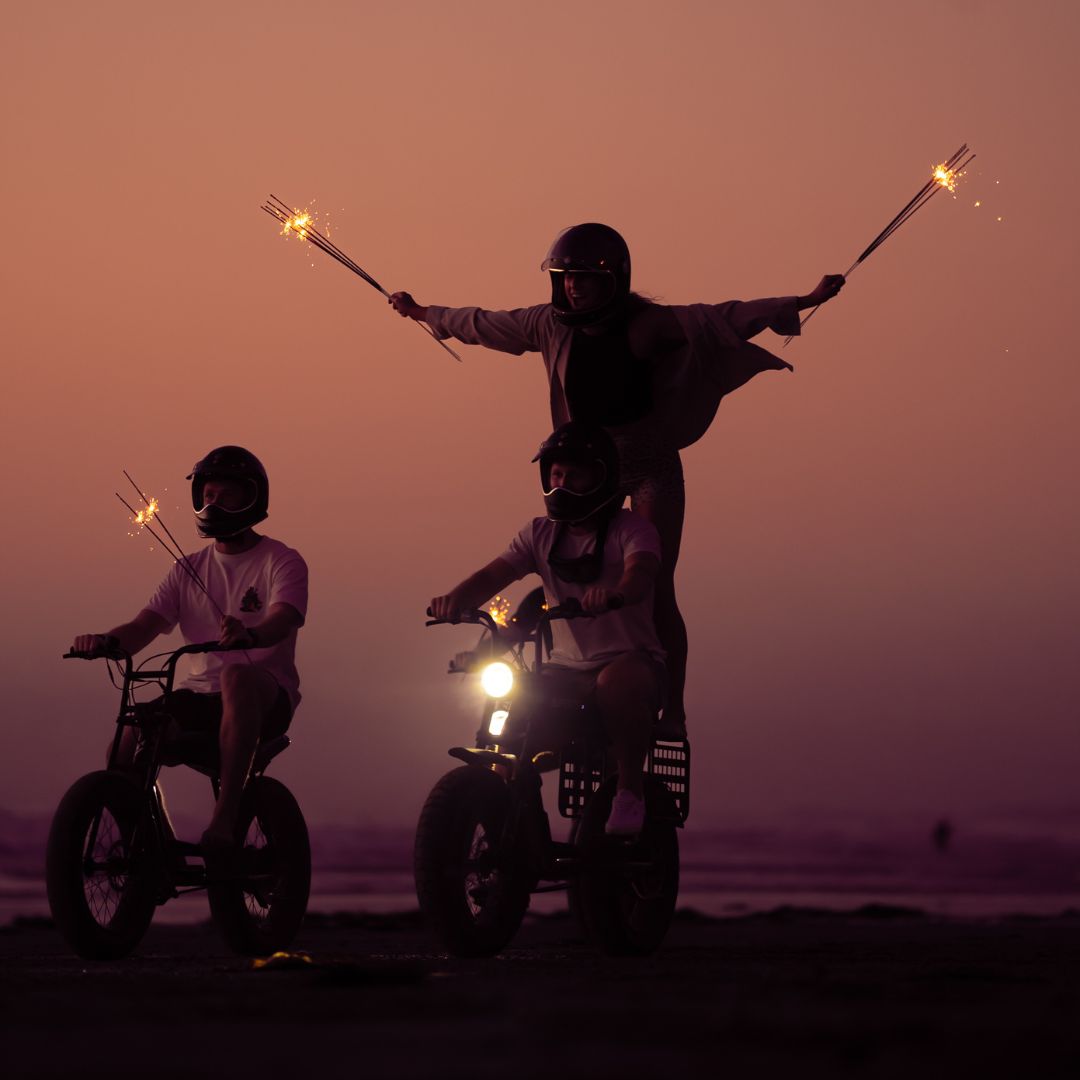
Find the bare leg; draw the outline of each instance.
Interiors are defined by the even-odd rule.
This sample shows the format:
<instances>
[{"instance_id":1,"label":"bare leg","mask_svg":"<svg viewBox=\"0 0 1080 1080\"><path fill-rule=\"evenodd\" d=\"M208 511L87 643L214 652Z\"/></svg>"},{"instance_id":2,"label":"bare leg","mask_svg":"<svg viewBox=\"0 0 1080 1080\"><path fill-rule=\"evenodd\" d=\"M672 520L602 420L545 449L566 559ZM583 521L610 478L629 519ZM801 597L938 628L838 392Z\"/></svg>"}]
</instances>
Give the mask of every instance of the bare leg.
<instances>
[{"instance_id":1,"label":"bare leg","mask_svg":"<svg viewBox=\"0 0 1080 1080\"><path fill-rule=\"evenodd\" d=\"M278 683L266 672L252 665L236 663L226 666L222 672L221 686L223 711L219 738L220 756L220 791L211 821L203 835L203 842L212 845L226 845L233 842L240 800L248 775L263 723L279 692Z\"/></svg>"},{"instance_id":2,"label":"bare leg","mask_svg":"<svg viewBox=\"0 0 1080 1080\"><path fill-rule=\"evenodd\" d=\"M654 608L654 621L659 639L667 654L668 698L664 710L665 724L685 725L684 696L688 648L687 632L676 598L674 576L680 550L685 511L685 494L680 486L673 491L636 493L631 498L631 509L651 522L659 533L662 552L662 566L656 585Z\"/></svg>"},{"instance_id":3,"label":"bare leg","mask_svg":"<svg viewBox=\"0 0 1080 1080\"><path fill-rule=\"evenodd\" d=\"M617 789L629 791L639 798L643 798L643 764L652 739L652 727L655 716L653 705L657 698L656 674L646 658L639 653L626 653L604 667L597 680L596 698L601 717L613 746L617 768Z\"/></svg>"}]
</instances>

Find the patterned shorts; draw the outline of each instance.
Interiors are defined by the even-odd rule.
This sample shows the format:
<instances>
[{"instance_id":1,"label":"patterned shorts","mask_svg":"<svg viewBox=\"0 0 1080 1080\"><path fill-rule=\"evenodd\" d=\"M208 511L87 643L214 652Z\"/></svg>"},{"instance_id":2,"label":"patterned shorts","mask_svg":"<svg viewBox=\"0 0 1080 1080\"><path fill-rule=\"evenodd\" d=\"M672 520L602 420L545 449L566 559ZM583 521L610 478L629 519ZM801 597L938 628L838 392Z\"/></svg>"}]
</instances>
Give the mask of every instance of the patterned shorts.
<instances>
[{"instance_id":1,"label":"patterned shorts","mask_svg":"<svg viewBox=\"0 0 1080 1080\"><path fill-rule=\"evenodd\" d=\"M632 434L612 434L620 456L620 484L623 495L635 500L662 501L683 500L685 496L683 471L679 451L664 444L649 432L636 432Z\"/></svg>"}]
</instances>

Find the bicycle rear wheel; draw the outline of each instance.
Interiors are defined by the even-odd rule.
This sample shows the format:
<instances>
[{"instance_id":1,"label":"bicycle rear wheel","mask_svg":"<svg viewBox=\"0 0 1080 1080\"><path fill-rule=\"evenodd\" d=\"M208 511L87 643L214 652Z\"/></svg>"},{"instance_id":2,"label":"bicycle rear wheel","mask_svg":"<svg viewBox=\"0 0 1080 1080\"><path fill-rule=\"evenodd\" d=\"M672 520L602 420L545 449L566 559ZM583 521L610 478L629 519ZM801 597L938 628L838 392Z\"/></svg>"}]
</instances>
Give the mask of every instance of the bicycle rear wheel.
<instances>
[{"instance_id":1,"label":"bicycle rear wheel","mask_svg":"<svg viewBox=\"0 0 1080 1080\"><path fill-rule=\"evenodd\" d=\"M53 818L46 849L46 887L50 906L56 925L77 954L88 959L107 960L121 957L133 951L150 925L156 904L154 873L156 863L149 850L149 819L144 815L142 792L133 780L114 772L100 771L83 776L66 792Z\"/></svg>"},{"instance_id":2,"label":"bicycle rear wheel","mask_svg":"<svg viewBox=\"0 0 1080 1080\"><path fill-rule=\"evenodd\" d=\"M606 836L604 830L616 787L612 777L590 799L581 818L576 820L572 838L581 856L581 871L569 886L569 902L590 942L611 955L646 955L658 949L668 930L674 913L679 884L679 851L676 824L679 819L675 803L665 785L653 777L645 776L646 822L639 836L630 839Z\"/></svg>"}]
</instances>

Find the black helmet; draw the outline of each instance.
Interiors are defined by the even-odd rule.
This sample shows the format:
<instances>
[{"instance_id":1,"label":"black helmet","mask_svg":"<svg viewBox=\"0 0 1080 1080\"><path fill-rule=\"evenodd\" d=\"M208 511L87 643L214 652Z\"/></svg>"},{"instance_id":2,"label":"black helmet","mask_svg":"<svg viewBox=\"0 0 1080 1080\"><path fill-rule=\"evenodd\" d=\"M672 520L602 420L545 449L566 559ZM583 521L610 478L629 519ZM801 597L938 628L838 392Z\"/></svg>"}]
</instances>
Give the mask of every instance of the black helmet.
<instances>
[{"instance_id":1,"label":"black helmet","mask_svg":"<svg viewBox=\"0 0 1080 1080\"><path fill-rule=\"evenodd\" d=\"M238 535L266 518L268 513L269 487L267 474L262 464L250 451L238 446L222 446L211 451L202 459L196 463L187 479L192 481L191 494L199 535L206 538L225 539ZM204 484L209 480L231 480L249 486L251 498L245 506L237 510L229 510L216 505L205 506L203 495Z\"/></svg>"},{"instance_id":2,"label":"black helmet","mask_svg":"<svg viewBox=\"0 0 1080 1080\"><path fill-rule=\"evenodd\" d=\"M557 236L540 268L550 273L552 285L552 302L556 319L568 326L583 326L601 322L616 314L624 307L630 292L631 263L628 246L620 234L609 226L598 223L584 223L567 228ZM601 303L586 310L577 310L571 307L566 296L563 274L568 271L609 275L611 284L610 292Z\"/></svg>"},{"instance_id":3,"label":"black helmet","mask_svg":"<svg viewBox=\"0 0 1080 1080\"><path fill-rule=\"evenodd\" d=\"M539 462L541 484L548 518L554 521L567 524L577 524L607 508L609 516L621 506L618 451L613 441L604 428L580 421L571 421L558 428L542 444L533 460ZM551 467L558 460L590 465L598 463L601 467L602 475L597 485L589 492L577 493L564 488L552 488L550 481Z\"/></svg>"}]
</instances>

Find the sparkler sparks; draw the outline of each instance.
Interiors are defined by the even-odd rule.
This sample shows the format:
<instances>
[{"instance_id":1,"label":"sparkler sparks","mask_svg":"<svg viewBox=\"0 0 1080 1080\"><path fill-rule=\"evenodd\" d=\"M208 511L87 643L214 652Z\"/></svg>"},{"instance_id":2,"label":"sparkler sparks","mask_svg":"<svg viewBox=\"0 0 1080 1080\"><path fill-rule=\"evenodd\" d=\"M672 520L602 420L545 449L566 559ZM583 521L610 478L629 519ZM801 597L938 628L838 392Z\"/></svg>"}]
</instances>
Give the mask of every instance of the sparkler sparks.
<instances>
[{"instance_id":1,"label":"sparkler sparks","mask_svg":"<svg viewBox=\"0 0 1080 1080\"><path fill-rule=\"evenodd\" d=\"M951 193L955 193L958 182L963 173L953 169L948 168L943 162L934 168L933 174L933 178L936 183L947 190Z\"/></svg>"},{"instance_id":2,"label":"sparkler sparks","mask_svg":"<svg viewBox=\"0 0 1080 1080\"><path fill-rule=\"evenodd\" d=\"M489 603L486 610L498 627L508 627L511 606L510 599L497 594Z\"/></svg>"},{"instance_id":3,"label":"sparkler sparks","mask_svg":"<svg viewBox=\"0 0 1080 1080\"><path fill-rule=\"evenodd\" d=\"M309 210L300 210L292 207L271 193L267 202L260 207L282 224L282 235L293 235L302 241L308 241L361 278L388 299L390 295L385 288L314 226L314 218ZM419 326L431 336L443 349L461 363L461 357L441 339L436 334L425 322L418 322Z\"/></svg>"},{"instance_id":4,"label":"sparkler sparks","mask_svg":"<svg viewBox=\"0 0 1080 1080\"><path fill-rule=\"evenodd\" d=\"M301 241L308 239L308 230L314 221L314 217L309 211L298 212L284 221L281 234L287 236L291 234L296 236Z\"/></svg>"},{"instance_id":5,"label":"sparkler sparks","mask_svg":"<svg viewBox=\"0 0 1080 1080\"><path fill-rule=\"evenodd\" d=\"M135 514L134 523L141 528L149 524L157 515L159 508L159 504L156 498L150 497L147 501L147 506Z\"/></svg>"},{"instance_id":6,"label":"sparkler sparks","mask_svg":"<svg viewBox=\"0 0 1080 1080\"><path fill-rule=\"evenodd\" d=\"M140 530L144 530L166 551L210 601L223 619L225 614L209 591L194 565L178 543L160 515L160 508L156 498L148 497L136 483L127 471L123 470L124 475L144 503L144 508L136 510L117 492L116 496L132 515L132 521ZM171 542L172 546L150 525L154 521Z\"/></svg>"},{"instance_id":7,"label":"sparkler sparks","mask_svg":"<svg viewBox=\"0 0 1080 1080\"><path fill-rule=\"evenodd\" d=\"M953 155L933 168L931 177L916 194L859 256L843 276L848 277L878 247L939 191L943 189L955 193L957 183L964 174L966 168L975 158L975 154L970 152L967 144L963 144ZM800 322L800 327L804 326L819 308L815 306ZM793 338L792 334L784 340L785 347Z\"/></svg>"}]
</instances>

